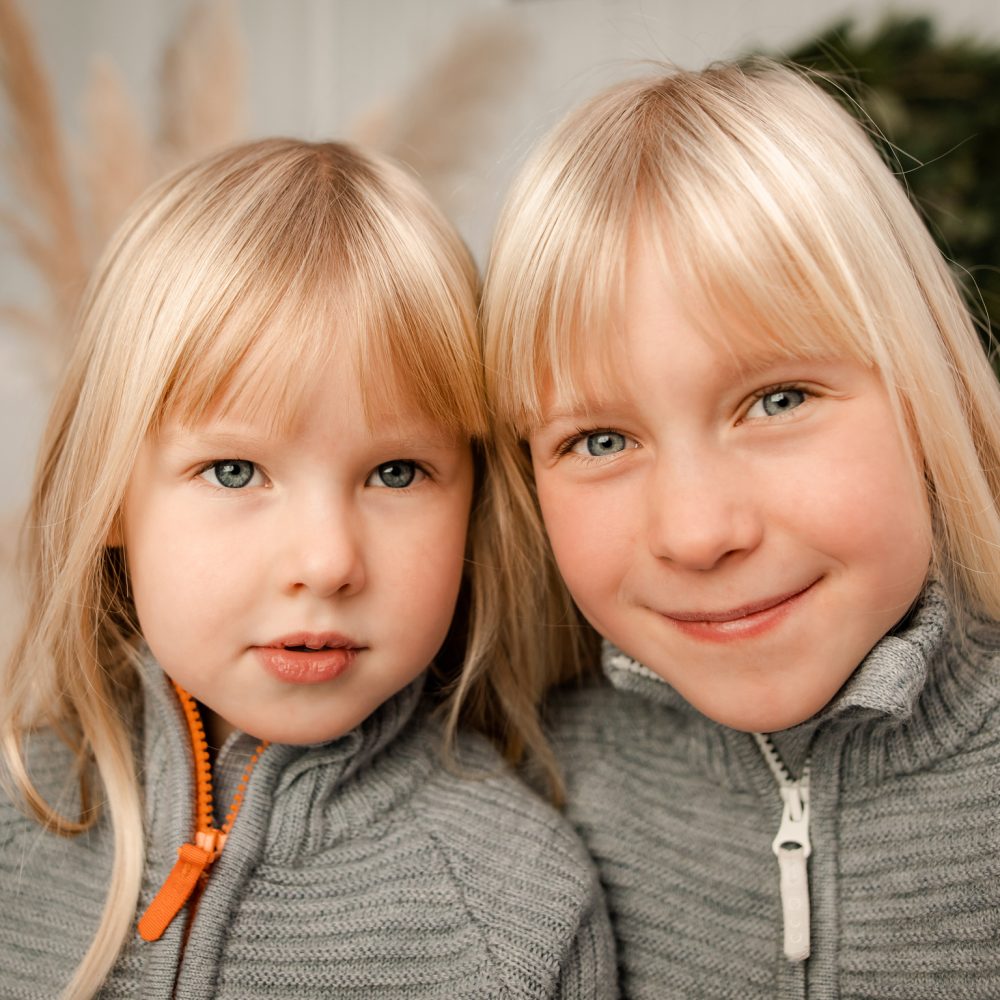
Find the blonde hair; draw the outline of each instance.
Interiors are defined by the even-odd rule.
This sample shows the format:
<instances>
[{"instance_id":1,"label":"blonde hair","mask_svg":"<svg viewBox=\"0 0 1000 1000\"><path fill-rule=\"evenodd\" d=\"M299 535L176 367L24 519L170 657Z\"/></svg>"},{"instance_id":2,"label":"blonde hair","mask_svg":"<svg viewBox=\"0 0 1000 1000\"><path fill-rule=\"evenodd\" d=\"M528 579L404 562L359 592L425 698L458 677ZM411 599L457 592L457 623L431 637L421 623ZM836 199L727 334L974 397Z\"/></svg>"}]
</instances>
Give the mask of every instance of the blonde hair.
<instances>
[{"instance_id":1,"label":"blonde hair","mask_svg":"<svg viewBox=\"0 0 1000 1000\"><path fill-rule=\"evenodd\" d=\"M64 996L90 997L102 984L132 926L143 869L142 809L129 721L137 687L138 636L121 549L109 547L138 448L167 414L193 421L210 406L248 407L274 422L292 418L303 382L335 350L358 372L368 409L377 393L404 400L463 437L486 443L488 429L476 328L477 274L463 243L413 179L393 164L342 144L275 139L239 146L169 177L144 195L105 252L84 299L77 340L46 431L25 536L29 612L0 693L0 734L9 777L36 818L49 829L70 836L93 826L100 790L114 831L114 871L97 935ZM521 731L495 704L520 655L532 655L510 623L507 595L486 559L504 560L504 547L480 508L501 502L486 462L470 533L469 612L459 645L484 689L479 714ZM40 726L54 727L74 752L80 780L81 816L63 816L34 786L26 759L30 732ZM499 664L496 680L483 677L486 657Z\"/></svg>"},{"instance_id":2,"label":"blonde hair","mask_svg":"<svg viewBox=\"0 0 1000 1000\"><path fill-rule=\"evenodd\" d=\"M637 230L654 236L664 264L664 276L693 324L724 343L751 338L803 356L843 352L879 370L916 448L914 460L923 467L935 529L935 574L948 584L959 607L1000 618L1000 392L956 283L915 209L861 126L806 75L762 60L640 79L614 86L578 109L559 125L518 177L500 220L483 293L487 395L501 422L501 446L512 453L541 416L543 393L578 400L587 378L586 361L602 351L610 370L630 241ZM525 479L530 469L523 461L515 467Z\"/></svg>"}]
</instances>

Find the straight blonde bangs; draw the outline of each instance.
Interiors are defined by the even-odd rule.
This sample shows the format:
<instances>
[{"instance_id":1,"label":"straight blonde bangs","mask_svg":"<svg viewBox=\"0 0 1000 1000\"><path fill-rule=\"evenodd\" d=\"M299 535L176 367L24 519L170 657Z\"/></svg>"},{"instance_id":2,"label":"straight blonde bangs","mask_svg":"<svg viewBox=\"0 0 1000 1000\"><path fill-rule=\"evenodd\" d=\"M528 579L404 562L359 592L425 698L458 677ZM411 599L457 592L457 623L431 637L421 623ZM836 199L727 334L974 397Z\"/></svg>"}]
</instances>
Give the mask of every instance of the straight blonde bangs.
<instances>
[{"instance_id":1,"label":"straight blonde bangs","mask_svg":"<svg viewBox=\"0 0 1000 1000\"><path fill-rule=\"evenodd\" d=\"M332 358L342 358L358 377L369 420L377 407L413 409L460 437L483 436L486 426L475 323L477 281L474 267L463 245L417 185L401 169L340 145L311 146L278 140L243 149L248 156L263 147L262 190L246 201L245 212L224 211L229 230L210 247L199 217L192 230L190 248L178 248L179 271L160 275L174 309L156 314L152 341L159 341L161 398L154 404L154 422L168 416L192 424L208 413L237 412L279 429L296 417L306 387ZM289 175L275 183L275 158ZM205 228L216 228L223 220L205 220Z\"/></svg>"},{"instance_id":2,"label":"straight blonde bangs","mask_svg":"<svg viewBox=\"0 0 1000 1000\"><path fill-rule=\"evenodd\" d=\"M788 71L765 63L749 67L730 66L625 83L604 93L568 117L520 177L499 225L486 285L487 362L492 394L501 415L522 433L539 420L541 393L552 390L561 399L578 400L593 389L584 359L600 350L604 372L615 373L612 345L621 329L620 312L630 248L636 237L651 238L664 263L663 272L692 323L712 339L733 339L804 356L848 355L869 364L892 360L883 343L884 309L874 314L869 304L889 263L912 285L909 264L883 232L871 233L870 218L884 192L871 180L886 170L862 131L819 89ZM828 147L835 155L820 160L816 150Z\"/></svg>"},{"instance_id":3,"label":"straight blonde bangs","mask_svg":"<svg viewBox=\"0 0 1000 1000\"><path fill-rule=\"evenodd\" d=\"M640 163L632 144L632 109L612 95L598 99L567 120L529 162L514 185L499 220L492 247L483 296L484 355L488 398L501 423L523 436L542 419L543 399L551 390L561 399L576 399L589 388L588 355L594 348L610 349L608 331L617 326Z\"/></svg>"},{"instance_id":4,"label":"straight blonde bangs","mask_svg":"<svg viewBox=\"0 0 1000 1000\"><path fill-rule=\"evenodd\" d=\"M929 487L935 525L939 576L950 578L965 603L1000 616L1000 522L1000 393L956 284L918 214L862 126L804 74L761 60L626 82L605 92L566 118L519 177L499 225L486 283L484 310L488 392L496 412L514 435L523 437L540 421L547 396L573 404L607 393L628 371L617 357L629 253L635 239L651 239L663 263L663 276L694 326L711 339L795 356L852 358L879 371Z\"/></svg>"}]
</instances>

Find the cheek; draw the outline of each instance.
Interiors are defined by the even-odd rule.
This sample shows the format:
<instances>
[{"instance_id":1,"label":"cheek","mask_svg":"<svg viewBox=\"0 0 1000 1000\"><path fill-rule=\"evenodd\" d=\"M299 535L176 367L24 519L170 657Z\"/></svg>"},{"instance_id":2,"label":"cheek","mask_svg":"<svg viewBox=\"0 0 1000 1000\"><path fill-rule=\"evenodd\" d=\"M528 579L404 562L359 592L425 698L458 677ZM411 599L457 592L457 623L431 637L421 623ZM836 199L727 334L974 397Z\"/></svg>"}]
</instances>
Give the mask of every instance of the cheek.
<instances>
[{"instance_id":1,"label":"cheek","mask_svg":"<svg viewBox=\"0 0 1000 1000\"><path fill-rule=\"evenodd\" d=\"M461 583L465 564L466 530L458 531L452 526L443 526L437 541L426 547L414 557L418 569L411 575L409 587L412 601L425 605L427 615L439 619L443 616L450 617Z\"/></svg>"},{"instance_id":2,"label":"cheek","mask_svg":"<svg viewBox=\"0 0 1000 1000\"><path fill-rule=\"evenodd\" d=\"M827 476L819 476L810 489L810 501L800 504L817 546L824 548L849 569L857 569L875 590L873 600L881 593L903 601L917 596L930 564L932 545L931 521L925 484L898 435L888 414L882 422L873 421L848 439L838 454L827 456Z\"/></svg>"},{"instance_id":3,"label":"cheek","mask_svg":"<svg viewBox=\"0 0 1000 1000\"><path fill-rule=\"evenodd\" d=\"M536 491L543 524L561 574L572 587L574 575L574 556L579 555L582 561L587 561L583 552L585 544L574 545L574 539L587 536L584 529L587 517L586 509L573 501L573 496L558 482L541 475L536 477Z\"/></svg>"},{"instance_id":4,"label":"cheek","mask_svg":"<svg viewBox=\"0 0 1000 1000\"><path fill-rule=\"evenodd\" d=\"M397 603L399 624L406 621L413 637L419 643L440 644L451 622L464 571L468 515L468 506L456 503L430 521L399 532L394 543L389 543L384 550L383 566L395 564L401 578L383 594L383 598ZM382 542L389 542L389 534L382 532Z\"/></svg>"},{"instance_id":5,"label":"cheek","mask_svg":"<svg viewBox=\"0 0 1000 1000\"><path fill-rule=\"evenodd\" d=\"M544 523L559 570L575 599L583 608L589 604L589 595L597 596L614 585L619 576L619 562L628 553L630 526L635 523L637 512L630 509L627 496L620 490L593 490L582 484L569 483L542 473L537 480L537 493Z\"/></svg>"},{"instance_id":6,"label":"cheek","mask_svg":"<svg viewBox=\"0 0 1000 1000\"><path fill-rule=\"evenodd\" d=\"M242 582L251 578L250 568L246 565L250 546L228 546L218 533L207 533L186 522L176 509L168 511L147 509L126 522L125 553L132 596L143 635L154 650L163 640L173 645L187 636L211 634L229 617L232 606L238 601Z\"/></svg>"}]
</instances>

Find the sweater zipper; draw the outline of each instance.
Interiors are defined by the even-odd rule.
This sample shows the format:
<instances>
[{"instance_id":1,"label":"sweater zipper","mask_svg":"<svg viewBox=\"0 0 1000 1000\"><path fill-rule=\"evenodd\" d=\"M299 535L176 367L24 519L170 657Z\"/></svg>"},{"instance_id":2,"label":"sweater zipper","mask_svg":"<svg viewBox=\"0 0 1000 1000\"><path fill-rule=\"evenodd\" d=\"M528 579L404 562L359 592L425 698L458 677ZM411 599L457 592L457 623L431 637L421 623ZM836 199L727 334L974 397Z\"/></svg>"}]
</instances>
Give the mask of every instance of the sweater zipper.
<instances>
[{"instance_id":1,"label":"sweater zipper","mask_svg":"<svg viewBox=\"0 0 1000 1000\"><path fill-rule=\"evenodd\" d=\"M221 854L229 833L242 805L244 793L251 773L268 744L266 740L260 742L245 769L225 821L220 830L214 826L211 762L203 722L195 699L174 682L174 687L185 715L194 755L196 792L195 831L193 841L182 845L178 850L178 859L138 924L138 934L146 941L158 941L179 912L198 890L204 889L211 867Z\"/></svg>"},{"instance_id":2,"label":"sweater zipper","mask_svg":"<svg viewBox=\"0 0 1000 1000\"><path fill-rule=\"evenodd\" d=\"M810 908L807 861L811 853L809 834L809 775L811 758L807 758L800 778L793 781L771 738L767 734L753 733L754 737L777 783L783 804L783 811L779 830L772 843L772 849L778 859L780 892L783 916L785 958L793 962L803 961L810 956Z\"/></svg>"}]
</instances>

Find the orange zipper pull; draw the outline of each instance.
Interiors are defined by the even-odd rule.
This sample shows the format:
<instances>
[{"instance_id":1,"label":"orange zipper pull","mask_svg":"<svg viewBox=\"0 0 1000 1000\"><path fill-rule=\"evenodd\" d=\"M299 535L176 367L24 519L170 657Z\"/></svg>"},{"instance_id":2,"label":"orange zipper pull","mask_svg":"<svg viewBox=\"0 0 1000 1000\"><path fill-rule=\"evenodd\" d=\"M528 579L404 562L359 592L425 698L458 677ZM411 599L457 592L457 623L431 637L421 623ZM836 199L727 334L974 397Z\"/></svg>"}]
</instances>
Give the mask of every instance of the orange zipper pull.
<instances>
[{"instance_id":1,"label":"orange zipper pull","mask_svg":"<svg viewBox=\"0 0 1000 1000\"><path fill-rule=\"evenodd\" d=\"M203 723L195 699L174 682L188 725L195 762L195 822L196 828L193 842L182 845L178 851L178 859L137 926L138 934L146 941L158 941L173 920L208 876L209 868L221 853L232 825L240 809L249 777L260 756L270 743L262 741L249 761L222 829L215 828L213 824L211 765Z\"/></svg>"},{"instance_id":2,"label":"orange zipper pull","mask_svg":"<svg viewBox=\"0 0 1000 1000\"><path fill-rule=\"evenodd\" d=\"M208 848L189 843L181 846L178 851L178 859L161 888L138 923L138 933L146 941L158 941L169 925L191 896L201 878L221 852L213 846Z\"/></svg>"}]
</instances>

